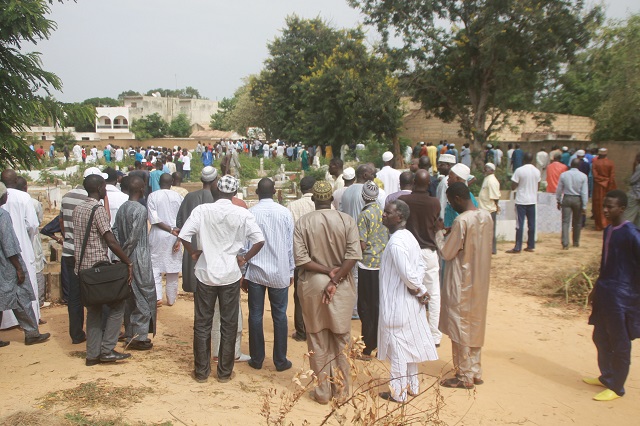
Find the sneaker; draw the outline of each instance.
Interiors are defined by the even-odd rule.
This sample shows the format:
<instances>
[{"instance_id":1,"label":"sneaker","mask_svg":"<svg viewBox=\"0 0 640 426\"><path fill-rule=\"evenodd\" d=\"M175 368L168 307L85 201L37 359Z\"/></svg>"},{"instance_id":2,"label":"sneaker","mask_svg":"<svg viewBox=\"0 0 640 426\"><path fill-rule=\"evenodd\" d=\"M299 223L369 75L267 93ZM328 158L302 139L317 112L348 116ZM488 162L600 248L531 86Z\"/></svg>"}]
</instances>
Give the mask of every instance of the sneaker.
<instances>
[{"instance_id":1,"label":"sneaker","mask_svg":"<svg viewBox=\"0 0 640 426\"><path fill-rule=\"evenodd\" d=\"M235 359L235 362L247 362L251 360L251 358L250 356L245 354L241 354L238 358Z\"/></svg>"}]
</instances>

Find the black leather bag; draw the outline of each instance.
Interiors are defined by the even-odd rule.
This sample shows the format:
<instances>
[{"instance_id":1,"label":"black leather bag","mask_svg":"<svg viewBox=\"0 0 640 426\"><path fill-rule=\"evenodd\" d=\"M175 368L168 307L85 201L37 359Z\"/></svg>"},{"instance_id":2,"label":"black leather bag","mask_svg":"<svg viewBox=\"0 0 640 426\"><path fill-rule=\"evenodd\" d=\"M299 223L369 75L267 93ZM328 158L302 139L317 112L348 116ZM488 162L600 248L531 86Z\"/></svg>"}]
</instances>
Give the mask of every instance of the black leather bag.
<instances>
[{"instance_id":1,"label":"black leather bag","mask_svg":"<svg viewBox=\"0 0 640 426\"><path fill-rule=\"evenodd\" d=\"M84 306L88 306L108 304L124 300L129 297L131 290L128 283L129 271L128 265L123 263L111 263L106 261L102 261L95 264L91 267L79 271L79 276L81 299ZM95 206L91 213L82 246L80 257L80 265L83 258L93 218L96 210L99 206Z\"/></svg>"}]
</instances>

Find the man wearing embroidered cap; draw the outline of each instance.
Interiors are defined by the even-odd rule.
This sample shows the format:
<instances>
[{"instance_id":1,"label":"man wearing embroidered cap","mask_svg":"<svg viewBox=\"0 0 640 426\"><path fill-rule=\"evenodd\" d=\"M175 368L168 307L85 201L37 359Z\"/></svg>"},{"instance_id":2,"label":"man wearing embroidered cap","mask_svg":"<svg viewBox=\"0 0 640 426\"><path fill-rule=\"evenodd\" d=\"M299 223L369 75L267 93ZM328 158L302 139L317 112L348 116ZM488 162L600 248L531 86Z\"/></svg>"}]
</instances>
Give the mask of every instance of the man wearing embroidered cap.
<instances>
[{"instance_id":1,"label":"man wearing embroidered cap","mask_svg":"<svg viewBox=\"0 0 640 426\"><path fill-rule=\"evenodd\" d=\"M368 181L363 185L362 194L365 205L358 217L357 222L363 259L357 263L358 268L357 305L358 314L362 324L361 333L365 345L362 356L365 360L371 359L371 353L377 346L379 299L379 280L380 260L388 239L388 229L382 225L382 210L376 200L380 190L373 181Z\"/></svg>"},{"instance_id":2,"label":"man wearing embroidered cap","mask_svg":"<svg viewBox=\"0 0 640 426\"><path fill-rule=\"evenodd\" d=\"M359 235L355 220L347 214L331 209L332 195L331 185L325 181L317 181L313 187L313 199L316 210L301 217L295 225L294 238L294 255L296 266L300 268L298 286L299 295L306 329L308 350L312 353L309 364L319 379L318 384L310 396L319 403L326 404L334 397L341 401L349 394L350 368L343 350L350 343L351 315L356 298L355 284L351 272L357 260L362 258Z\"/></svg>"},{"instance_id":3,"label":"man wearing embroidered cap","mask_svg":"<svg viewBox=\"0 0 640 426\"><path fill-rule=\"evenodd\" d=\"M231 201L238 188L238 181L235 177L228 175L218 179L217 185L219 198L216 202L203 204L194 209L186 221L179 234L185 248L196 262L195 269L195 276L197 280L194 303L194 377L196 381L203 382L207 380L211 370L211 332L216 301L219 299L221 322L221 340L218 354L217 379L221 384L231 380L235 358L240 293L241 269L250 259L258 253L264 244L264 236L253 215L246 209L233 205ZM248 242L254 245L244 256L237 255ZM194 248L191 240L192 236L198 236L199 246Z\"/></svg>"},{"instance_id":4,"label":"man wearing embroidered cap","mask_svg":"<svg viewBox=\"0 0 640 426\"><path fill-rule=\"evenodd\" d=\"M382 156L382 158L384 165L381 170L377 172L376 177L382 181L384 185L384 189L387 194L391 194L396 192L400 190L400 185L399 180L401 172L397 170L392 167L394 158L393 154L389 151L386 151Z\"/></svg>"}]
</instances>

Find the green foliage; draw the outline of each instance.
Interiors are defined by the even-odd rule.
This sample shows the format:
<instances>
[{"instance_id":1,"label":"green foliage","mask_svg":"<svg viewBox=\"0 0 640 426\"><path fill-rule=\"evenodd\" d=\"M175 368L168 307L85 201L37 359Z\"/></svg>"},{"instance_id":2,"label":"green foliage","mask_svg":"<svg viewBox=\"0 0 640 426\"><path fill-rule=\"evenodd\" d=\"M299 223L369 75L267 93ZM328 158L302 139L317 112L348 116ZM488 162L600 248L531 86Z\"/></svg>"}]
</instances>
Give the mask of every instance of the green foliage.
<instances>
[{"instance_id":1,"label":"green foliage","mask_svg":"<svg viewBox=\"0 0 640 426\"><path fill-rule=\"evenodd\" d=\"M121 102L116 99L108 97L93 97L95 98L90 98L83 101L81 105L89 105L95 107L114 107L121 106Z\"/></svg>"},{"instance_id":2,"label":"green foliage","mask_svg":"<svg viewBox=\"0 0 640 426\"><path fill-rule=\"evenodd\" d=\"M140 140L144 140L152 138L159 138L164 136L168 131L168 125L164 119L157 113L155 113L136 120L133 120L130 127L131 131L136 135L136 139Z\"/></svg>"},{"instance_id":3,"label":"green foliage","mask_svg":"<svg viewBox=\"0 0 640 426\"><path fill-rule=\"evenodd\" d=\"M69 151L76 142L76 140L72 133L68 132L64 132L66 133L57 134L54 138L55 145L55 149L59 152L63 152L65 146L69 147Z\"/></svg>"},{"instance_id":4,"label":"green foliage","mask_svg":"<svg viewBox=\"0 0 640 426\"><path fill-rule=\"evenodd\" d=\"M152 94L157 92L161 94L162 97L170 97L188 99L188 98L195 99L207 99L200 95L199 91L191 86L187 86L186 88L173 90L169 89L165 89L159 88L150 90L146 92L146 96L151 96ZM128 92L123 92L122 96Z\"/></svg>"},{"instance_id":5,"label":"green foliage","mask_svg":"<svg viewBox=\"0 0 640 426\"><path fill-rule=\"evenodd\" d=\"M14 131L18 133L26 132L27 128L35 124L60 125L68 107L52 98L51 94L53 90L62 90L62 84L59 78L53 73L43 70L39 53L23 53L23 44L36 45L41 41L48 39L57 25L46 17L50 12L49 2L44 0L35 0L27 2L15 0L2 0L0 18L0 80L2 84L0 91L0 109L2 116L0 123L0 169L8 166L30 168L37 165L37 160L35 155L19 136L14 135Z\"/></svg>"},{"instance_id":6,"label":"green foliage","mask_svg":"<svg viewBox=\"0 0 640 426\"><path fill-rule=\"evenodd\" d=\"M181 113L172 120L169 126L168 130L169 134L175 137L188 137L191 133L191 124L186 114Z\"/></svg>"},{"instance_id":7,"label":"green foliage","mask_svg":"<svg viewBox=\"0 0 640 426\"><path fill-rule=\"evenodd\" d=\"M126 90L118 95L118 99L121 100L122 100L127 96L141 96L141 93L137 91L131 90Z\"/></svg>"},{"instance_id":8,"label":"green foliage","mask_svg":"<svg viewBox=\"0 0 640 426\"><path fill-rule=\"evenodd\" d=\"M602 13L599 6L587 11L583 1L559 0L524 0L515 2L471 0L467 1L429 0L348 0L351 5L359 9L367 16L366 23L374 25L382 35L385 44L393 37L401 38L402 48L386 48L403 72L403 82L407 92L429 113L447 122L459 121L462 135L479 145L485 142L491 134L510 124L510 111L529 111L534 107L537 96L546 89L548 82L558 76L564 64L573 58L577 50L588 45L591 27L601 21Z\"/></svg>"},{"instance_id":9,"label":"green foliage","mask_svg":"<svg viewBox=\"0 0 640 426\"><path fill-rule=\"evenodd\" d=\"M366 149L357 151L355 154L358 158L360 164L367 163L372 163L378 168L383 167L382 156L383 153L391 148L389 144L374 140L364 142Z\"/></svg>"},{"instance_id":10,"label":"green foliage","mask_svg":"<svg viewBox=\"0 0 640 426\"><path fill-rule=\"evenodd\" d=\"M230 127L228 123L228 117L234 109L237 102L236 95L232 98L224 98L220 101L218 106L220 110L211 116L210 129L216 130L229 131Z\"/></svg>"}]
</instances>

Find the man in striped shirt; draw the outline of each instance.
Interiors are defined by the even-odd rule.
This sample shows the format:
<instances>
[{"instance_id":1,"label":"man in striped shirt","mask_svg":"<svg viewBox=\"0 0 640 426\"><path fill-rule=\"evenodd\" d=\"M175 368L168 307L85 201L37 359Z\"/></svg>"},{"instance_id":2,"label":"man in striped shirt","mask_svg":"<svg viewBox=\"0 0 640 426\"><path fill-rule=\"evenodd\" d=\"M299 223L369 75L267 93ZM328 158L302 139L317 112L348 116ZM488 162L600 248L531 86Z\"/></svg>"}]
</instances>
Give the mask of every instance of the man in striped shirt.
<instances>
[{"instance_id":1,"label":"man in striped shirt","mask_svg":"<svg viewBox=\"0 0 640 426\"><path fill-rule=\"evenodd\" d=\"M287 347L287 322L288 288L293 282L294 269L293 250L293 236L294 224L293 217L289 210L274 201L275 189L274 182L268 178L264 178L259 181L256 191L260 202L250 209L265 238L264 248L254 256L248 264L242 285L242 289L249 294L249 339L251 360L247 362L253 368L261 370L265 356L265 346L263 328L263 319L265 291L269 293L274 332L273 360L277 371L285 371L293 365L286 357Z\"/></svg>"}]
</instances>

